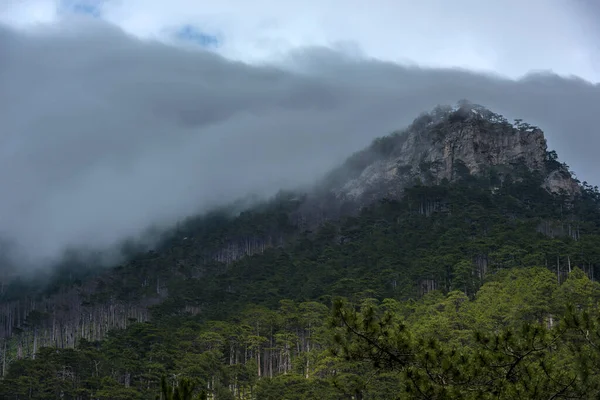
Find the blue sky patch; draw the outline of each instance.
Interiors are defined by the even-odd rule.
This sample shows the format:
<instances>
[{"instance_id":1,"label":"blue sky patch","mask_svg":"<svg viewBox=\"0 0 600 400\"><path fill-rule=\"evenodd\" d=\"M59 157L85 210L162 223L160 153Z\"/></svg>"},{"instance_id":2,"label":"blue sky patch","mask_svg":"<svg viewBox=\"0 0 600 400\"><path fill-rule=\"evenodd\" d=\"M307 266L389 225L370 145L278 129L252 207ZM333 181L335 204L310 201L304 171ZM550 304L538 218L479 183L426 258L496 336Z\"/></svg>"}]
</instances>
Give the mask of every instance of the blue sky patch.
<instances>
[{"instance_id":1,"label":"blue sky patch","mask_svg":"<svg viewBox=\"0 0 600 400\"><path fill-rule=\"evenodd\" d=\"M67 13L86 15L97 18L101 17L102 11L101 13L102 4L105 0L62 0L60 3L59 8L62 12Z\"/></svg>"},{"instance_id":2,"label":"blue sky patch","mask_svg":"<svg viewBox=\"0 0 600 400\"><path fill-rule=\"evenodd\" d=\"M221 41L216 35L206 33L199 29L191 25L185 25L176 31L175 35L177 39L188 42L194 43L202 47L207 48L214 48L218 47Z\"/></svg>"}]
</instances>

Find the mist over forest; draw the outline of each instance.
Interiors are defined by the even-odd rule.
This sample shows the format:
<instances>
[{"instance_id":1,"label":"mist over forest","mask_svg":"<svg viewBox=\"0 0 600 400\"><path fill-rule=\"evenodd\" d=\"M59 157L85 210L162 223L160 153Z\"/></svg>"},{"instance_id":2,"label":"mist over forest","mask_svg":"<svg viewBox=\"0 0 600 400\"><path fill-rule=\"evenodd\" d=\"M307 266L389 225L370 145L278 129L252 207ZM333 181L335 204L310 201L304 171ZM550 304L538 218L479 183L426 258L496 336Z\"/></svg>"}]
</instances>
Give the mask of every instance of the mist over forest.
<instances>
[{"instance_id":1,"label":"mist over forest","mask_svg":"<svg viewBox=\"0 0 600 400\"><path fill-rule=\"evenodd\" d=\"M600 98L600 87L577 78L566 79L549 73L532 74L516 81L454 69L425 69L382 62L324 48L298 48L272 65L253 65L230 61L211 52L182 49L149 40L139 40L102 21L83 25L64 24L27 32L0 27L0 46L3 56L0 71L0 116L3 128L0 137L0 179L4 185L0 205L0 234L12 260L18 260L19 268L31 268L55 261L68 249L108 250L127 238L138 238L150 227L166 228L181 219L253 194L265 198L280 190L307 186L375 138L403 128L420 113L440 104L453 104L464 98L489 107L511 119L521 118L544 129L550 145L581 179L597 184L595 173L600 167L596 151L600 143L596 113Z\"/></svg>"}]
</instances>

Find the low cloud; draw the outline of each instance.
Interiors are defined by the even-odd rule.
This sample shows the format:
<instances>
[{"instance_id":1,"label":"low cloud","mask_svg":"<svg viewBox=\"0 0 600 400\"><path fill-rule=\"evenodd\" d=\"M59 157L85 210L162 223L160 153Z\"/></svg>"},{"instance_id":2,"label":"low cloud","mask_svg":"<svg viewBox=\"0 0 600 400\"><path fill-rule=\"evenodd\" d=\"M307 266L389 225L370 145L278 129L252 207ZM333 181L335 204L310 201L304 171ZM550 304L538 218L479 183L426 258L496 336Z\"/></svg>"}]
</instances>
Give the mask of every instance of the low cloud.
<instances>
[{"instance_id":1,"label":"low cloud","mask_svg":"<svg viewBox=\"0 0 600 400\"><path fill-rule=\"evenodd\" d=\"M166 226L185 216L205 211L253 192L266 197L281 189L308 184L374 139L406 125L418 114L441 103L452 104L463 98L482 104L510 118L521 118L544 129L551 145L582 179L600 185L595 173L600 168L598 110L600 87L578 79L566 79L551 75L531 75L517 82L458 70L417 69L350 56L319 48L296 49L277 65L253 66L228 60L210 52L184 50L154 42L137 40L104 23L86 21L85 25L58 25L24 33L0 27L0 178L0 236L16 246L13 253L23 269L57 257L68 247L107 248L127 237L135 236L151 225Z\"/></svg>"},{"instance_id":2,"label":"low cloud","mask_svg":"<svg viewBox=\"0 0 600 400\"><path fill-rule=\"evenodd\" d=\"M293 48L309 46L333 46L338 43L352 43L364 53L382 60L398 62L410 61L422 66L435 67L456 67L499 72L514 79L533 69L552 70L561 75L574 74L596 82L600 80L599 60L600 50L600 8L597 0L420 0L373 0L368 2L351 0L314 0L292 1L268 0L226 0L211 2L191 0L0 0L0 22L23 28L78 17L98 18L116 25L137 37L174 41L173 33L186 26L208 37L218 38L218 48L212 49L231 59L254 62L270 60Z\"/></svg>"}]
</instances>

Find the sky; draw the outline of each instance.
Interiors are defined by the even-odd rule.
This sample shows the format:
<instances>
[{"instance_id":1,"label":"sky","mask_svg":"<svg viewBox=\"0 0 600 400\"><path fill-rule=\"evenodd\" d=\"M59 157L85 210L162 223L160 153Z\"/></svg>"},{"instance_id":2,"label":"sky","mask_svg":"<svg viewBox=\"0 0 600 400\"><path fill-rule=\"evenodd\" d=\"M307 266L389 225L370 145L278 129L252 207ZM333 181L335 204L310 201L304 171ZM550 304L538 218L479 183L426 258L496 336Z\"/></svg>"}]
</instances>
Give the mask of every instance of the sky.
<instances>
[{"instance_id":1,"label":"sky","mask_svg":"<svg viewBox=\"0 0 600 400\"><path fill-rule=\"evenodd\" d=\"M438 67L459 67L500 73L515 78L534 70L550 70L562 75L573 74L595 82L600 81L600 6L598 0L452 0L302 0L283 1L277 0L225 0L210 2L186 0L0 0L0 21L18 27L30 27L40 23L56 22L79 14L103 19L138 37L167 41L194 42L210 47L229 58L251 62L267 62L283 56L291 49L304 46L340 47L382 60Z\"/></svg>"},{"instance_id":2,"label":"sky","mask_svg":"<svg viewBox=\"0 0 600 400\"><path fill-rule=\"evenodd\" d=\"M328 1L278 2L266 0L247 2L230 0L194 6L192 1L127 0L81 1L0 0L0 183L0 237L10 244L23 269L56 259L67 247L109 249L124 238L137 236L151 225L168 226L177 220L254 193L264 196L310 183L376 138L407 125L421 112L466 98L511 118L519 118L541 127L562 161L570 165L579 178L598 185L600 136L598 120L600 101L597 18L600 9L595 2L547 0L488 2L423 0L418 7L402 1Z\"/></svg>"}]
</instances>

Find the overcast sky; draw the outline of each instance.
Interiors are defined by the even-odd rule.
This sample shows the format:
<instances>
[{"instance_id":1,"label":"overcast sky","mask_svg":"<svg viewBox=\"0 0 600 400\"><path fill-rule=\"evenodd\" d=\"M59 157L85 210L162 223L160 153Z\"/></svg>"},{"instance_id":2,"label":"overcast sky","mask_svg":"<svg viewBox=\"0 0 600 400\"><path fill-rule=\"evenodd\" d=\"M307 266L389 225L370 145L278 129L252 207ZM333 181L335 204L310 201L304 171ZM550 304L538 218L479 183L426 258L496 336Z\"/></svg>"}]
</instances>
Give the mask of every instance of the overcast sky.
<instances>
[{"instance_id":1,"label":"overcast sky","mask_svg":"<svg viewBox=\"0 0 600 400\"><path fill-rule=\"evenodd\" d=\"M265 195L308 183L375 138L407 125L416 115L440 103L453 104L462 97L487 106L511 118L523 118L545 130L550 144L581 178L598 185L600 130L597 120L600 109L598 55L597 8L583 0L531 0L523 2L422 1L418 7L402 1L332 1L272 2L224 1L195 8L192 1L130 0L79 3L32 0L0 0L0 175L0 234L25 250L18 257L32 263L58 255L67 245L104 248L155 223L167 225L175 220L255 192ZM515 79L539 68L562 75L544 74ZM462 65L463 71L439 68ZM495 75L471 72L489 70Z\"/></svg>"},{"instance_id":2,"label":"overcast sky","mask_svg":"<svg viewBox=\"0 0 600 400\"><path fill-rule=\"evenodd\" d=\"M54 22L75 15L87 14L110 22L139 37L160 39L166 41L184 37L210 43L227 57L256 62L271 60L298 46L317 45L347 47L383 60L416 63L429 66L458 66L503 73L516 78L531 70L550 69L559 74L574 74L596 82L600 80L599 35L600 6L598 0L369 0L231 0L209 1L185 0L0 0L0 21L19 27L30 27L41 22Z\"/></svg>"}]
</instances>

